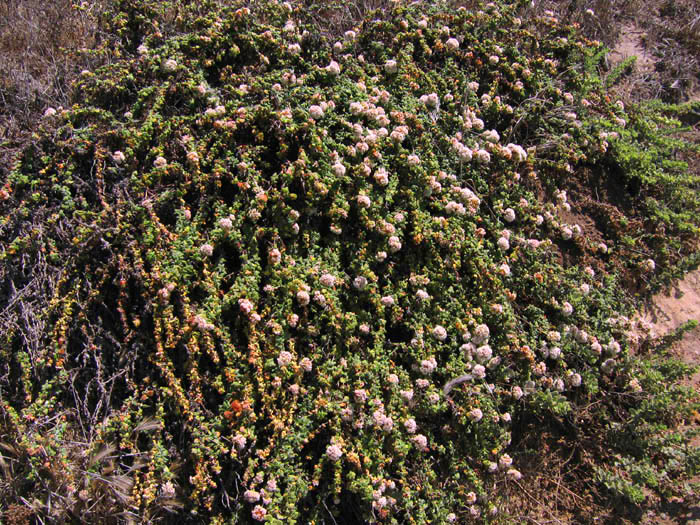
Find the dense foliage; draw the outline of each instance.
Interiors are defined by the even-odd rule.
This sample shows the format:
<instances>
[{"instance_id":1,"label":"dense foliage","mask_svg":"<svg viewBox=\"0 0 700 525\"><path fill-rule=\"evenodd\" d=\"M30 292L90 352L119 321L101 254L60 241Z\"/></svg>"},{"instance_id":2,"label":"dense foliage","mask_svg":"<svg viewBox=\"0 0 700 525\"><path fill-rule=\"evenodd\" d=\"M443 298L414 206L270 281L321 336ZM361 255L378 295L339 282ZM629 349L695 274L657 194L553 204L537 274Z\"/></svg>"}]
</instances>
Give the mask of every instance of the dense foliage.
<instances>
[{"instance_id":1,"label":"dense foliage","mask_svg":"<svg viewBox=\"0 0 700 525\"><path fill-rule=\"evenodd\" d=\"M304 6L256 1L256 7L166 5L161 13L148 2L120 2L111 21L118 59L96 72L84 72L76 86L76 105L47 113L34 145L24 151L2 189L0 236L4 294L0 427L17 475L1 505L34 498L33 511L49 520L99 519L156 521L176 516L194 523L313 522L459 523L496 517L504 489L522 478L512 434L530 423L566 426L575 435L594 434L611 448L595 467L596 483L637 504L645 489L670 497L698 464L683 435L667 432L689 409L689 393L673 383L687 371L677 364L631 358L633 301L618 282L637 278L643 291L666 280L692 251L698 230L696 181L672 154L689 146L670 134L680 126L664 107L626 107L610 97L596 70L606 50L548 15L522 21L521 7L498 2L467 9L450 5L395 7L368 14L362 23L330 42ZM583 223L569 194L600 185L609 200L579 200L595 210L596 224ZM168 8L172 27L166 36L157 27ZM626 215L610 202L625 201Z\"/></svg>"}]
</instances>

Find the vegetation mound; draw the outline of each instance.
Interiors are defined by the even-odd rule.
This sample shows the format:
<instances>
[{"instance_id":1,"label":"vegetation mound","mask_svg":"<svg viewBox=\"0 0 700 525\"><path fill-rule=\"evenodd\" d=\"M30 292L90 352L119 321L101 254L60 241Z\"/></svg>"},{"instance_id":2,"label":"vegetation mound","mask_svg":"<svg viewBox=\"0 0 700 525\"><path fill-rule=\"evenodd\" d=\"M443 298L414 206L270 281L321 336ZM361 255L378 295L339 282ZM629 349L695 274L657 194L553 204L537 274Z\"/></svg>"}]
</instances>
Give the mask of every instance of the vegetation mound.
<instances>
[{"instance_id":1,"label":"vegetation mound","mask_svg":"<svg viewBox=\"0 0 700 525\"><path fill-rule=\"evenodd\" d=\"M566 480L633 506L652 496L679 496L698 459L682 433L668 430L690 412L689 393L675 383L688 369L667 360L634 357L630 317L635 302L622 285L637 281L640 293L657 287L689 264L697 238L697 182L674 154L692 147L676 137L678 108L651 105L628 108L610 96L597 70L607 51L550 15L526 17L526 6L502 2L460 8L452 2L407 6L397 1L331 38L317 20L332 19L339 8L256 1L255 7L119 2L110 19L115 61L78 79L72 108L47 112L35 142L23 151L0 193L3 292L0 427L9 469L0 503L21 514L21 501L43 522L89 522L293 523L443 523L498 520L523 476L533 434L560 436L574 466ZM594 219L582 220L583 205Z\"/></svg>"}]
</instances>

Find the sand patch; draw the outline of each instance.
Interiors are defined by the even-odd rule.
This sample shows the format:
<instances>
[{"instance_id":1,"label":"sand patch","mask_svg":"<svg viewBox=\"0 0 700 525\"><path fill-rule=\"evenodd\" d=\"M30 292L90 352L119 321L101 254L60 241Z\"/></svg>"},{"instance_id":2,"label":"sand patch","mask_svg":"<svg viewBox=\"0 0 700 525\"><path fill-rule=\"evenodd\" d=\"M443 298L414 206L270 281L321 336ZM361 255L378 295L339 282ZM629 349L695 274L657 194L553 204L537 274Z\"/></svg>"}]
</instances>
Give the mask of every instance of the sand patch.
<instances>
[{"instance_id":1,"label":"sand patch","mask_svg":"<svg viewBox=\"0 0 700 525\"><path fill-rule=\"evenodd\" d=\"M647 36L646 32L632 25L626 25L621 28L620 37L615 49L610 53L609 58L613 66L632 56L637 56L635 67L639 73L650 73L654 71L654 58L645 48L643 44Z\"/></svg>"}]
</instances>

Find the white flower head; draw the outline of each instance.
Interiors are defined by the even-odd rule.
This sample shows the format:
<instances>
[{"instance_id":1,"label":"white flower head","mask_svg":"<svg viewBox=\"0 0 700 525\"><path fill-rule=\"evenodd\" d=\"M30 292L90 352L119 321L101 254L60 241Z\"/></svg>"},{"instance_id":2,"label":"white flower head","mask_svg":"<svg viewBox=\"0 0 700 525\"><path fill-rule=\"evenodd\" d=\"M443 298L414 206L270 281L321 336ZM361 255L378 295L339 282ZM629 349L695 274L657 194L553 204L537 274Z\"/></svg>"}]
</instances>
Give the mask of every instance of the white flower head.
<instances>
[{"instance_id":1,"label":"white flower head","mask_svg":"<svg viewBox=\"0 0 700 525\"><path fill-rule=\"evenodd\" d=\"M301 290L296 293L296 298L298 302L301 306L305 306L309 304L310 302L310 297L309 293L305 290Z\"/></svg>"},{"instance_id":2,"label":"white flower head","mask_svg":"<svg viewBox=\"0 0 700 525\"><path fill-rule=\"evenodd\" d=\"M384 67L385 72L389 74L393 74L397 72L398 70L398 65L396 60L390 59L385 62Z\"/></svg>"},{"instance_id":3,"label":"white flower head","mask_svg":"<svg viewBox=\"0 0 700 525\"><path fill-rule=\"evenodd\" d=\"M322 275L320 279L320 283L324 286L328 287L332 287L335 285L336 279L332 274L326 273Z\"/></svg>"},{"instance_id":4,"label":"white flower head","mask_svg":"<svg viewBox=\"0 0 700 525\"><path fill-rule=\"evenodd\" d=\"M417 425L415 420L412 417L404 422L404 426L407 432L410 433L415 433L417 429Z\"/></svg>"},{"instance_id":5,"label":"white flower head","mask_svg":"<svg viewBox=\"0 0 700 525\"><path fill-rule=\"evenodd\" d=\"M424 290L421 289L416 292L416 297L419 301L424 302L428 301L430 299L430 295Z\"/></svg>"},{"instance_id":6,"label":"white flower head","mask_svg":"<svg viewBox=\"0 0 700 525\"><path fill-rule=\"evenodd\" d=\"M339 64L335 61L331 60L330 64L325 68L331 75L336 76L340 73L340 68Z\"/></svg>"},{"instance_id":7,"label":"white flower head","mask_svg":"<svg viewBox=\"0 0 700 525\"><path fill-rule=\"evenodd\" d=\"M310 114L313 119L317 120L323 117L324 115L324 109L319 105L311 105L309 109Z\"/></svg>"},{"instance_id":8,"label":"white flower head","mask_svg":"<svg viewBox=\"0 0 700 525\"><path fill-rule=\"evenodd\" d=\"M475 155L478 162L482 164L486 164L490 163L491 159L490 153L484 149L480 149L475 152Z\"/></svg>"},{"instance_id":9,"label":"white flower head","mask_svg":"<svg viewBox=\"0 0 700 525\"><path fill-rule=\"evenodd\" d=\"M281 351L278 357L277 358L277 362L278 366L283 367L285 367L289 365L293 360L293 356L290 352L286 351Z\"/></svg>"},{"instance_id":10,"label":"white flower head","mask_svg":"<svg viewBox=\"0 0 700 525\"><path fill-rule=\"evenodd\" d=\"M524 394L524 393L521 387L516 385L511 390L511 394L514 399L518 400L522 398Z\"/></svg>"},{"instance_id":11,"label":"white flower head","mask_svg":"<svg viewBox=\"0 0 700 525\"><path fill-rule=\"evenodd\" d=\"M367 286L368 282L368 280L363 276L357 276L353 281L353 286L358 290L362 290Z\"/></svg>"},{"instance_id":12,"label":"white flower head","mask_svg":"<svg viewBox=\"0 0 700 525\"><path fill-rule=\"evenodd\" d=\"M432 332L433 336L440 341L442 341L446 340L447 336L448 335L446 330L443 326L439 325L437 325L433 328Z\"/></svg>"},{"instance_id":13,"label":"white flower head","mask_svg":"<svg viewBox=\"0 0 700 525\"><path fill-rule=\"evenodd\" d=\"M265 521L267 511L264 507L260 505L256 505L252 511L251 512L252 517L257 521Z\"/></svg>"},{"instance_id":14,"label":"white flower head","mask_svg":"<svg viewBox=\"0 0 700 525\"><path fill-rule=\"evenodd\" d=\"M580 374L576 373L570 373L572 374L568 375L567 380L570 386L575 388L580 386L582 382L582 378Z\"/></svg>"},{"instance_id":15,"label":"white flower head","mask_svg":"<svg viewBox=\"0 0 700 525\"><path fill-rule=\"evenodd\" d=\"M172 59L167 59L163 64L163 70L166 72L170 73L175 71L178 65L176 60Z\"/></svg>"},{"instance_id":16,"label":"white flower head","mask_svg":"<svg viewBox=\"0 0 700 525\"><path fill-rule=\"evenodd\" d=\"M187 155L187 159L188 163L196 167L199 162L199 156L197 152L195 151L189 151Z\"/></svg>"},{"instance_id":17,"label":"white flower head","mask_svg":"<svg viewBox=\"0 0 700 525\"><path fill-rule=\"evenodd\" d=\"M371 205L371 198L365 195L359 195L357 196L357 200L358 206L359 206L363 208L369 208Z\"/></svg>"},{"instance_id":18,"label":"white flower head","mask_svg":"<svg viewBox=\"0 0 700 525\"><path fill-rule=\"evenodd\" d=\"M412 440L420 450L424 451L428 450L427 443L427 437L421 434L416 434L412 439Z\"/></svg>"},{"instance_id":19,"label":"white flower head","mask_svg":"<svg viewBox=\"0 0 700 525\"><path fill-rule=\"evenodd\" d=\"M513 462L512 458L507 454L503 454L499 459L498 463L500 468L505 469L511 467L511 466Z\"/></svg>"},{"instance_id":20,"label":"white flower head","mask_svg":"<svg viewBox=\"0 0 700 525\"><path fill-rule=\"evenodd\" d=\"M260 499L260 493L254 490L246 490L244 493L243 497L245 501L249 503L253 503L259 501Z\"/></svg>"},{"instance_id":21,"label":"white flower head","mask_svg":"<svg viewBox=\"0 0 700 525\"><path fill-rule=\"evenodd\" d=\"M419 368L422 374L428 375L432 373L437 367L437 363L434 357L428 359L422 360Z\"/></svg>"},{"instance_id":22,"label":"white flower head","mask_svg":"<svg viewBox=\"0 0 700 525\"><path fill-rule=\"evenodd\" d=\"M481 409L477 408L473 408L467 415L473 422L479 422L483 417L483 413Z\"/></svg>"},{"instance_id":23,"label":"white flower head","mask_svg":"<svg viewBox=\"0 0 700 525\"><path fill-rule=\"evenodd\" d=\"M509 479L513 481L517 481L521 479L522 478L522 474L517 470L513 468L512 468L508 470L506 474L508 478Z\"/></svg>"},{"instance_id":24,"label":"white flower head","mask_svg":"<svg viewBox=\"0 0 700 525\"><path fill-rule=\"evenodd\" d=\"M496 130L485 130L481 135L485 140L492 143L496 143L500 141L500 136Z\"/></svg>"},{"instance_id":25,"label":"white flower head","mask_svg":"<svg viewBox=\"0 0 700 525\"><path fill-rule=\"evenodd\" d=\"M432 108L438 108L440 100L438 94L433 92L427 95L422 95L421 100L427 107Z\"/></svg>"},{"instance_id":26,"label":"white flower head","mask_svg":"<svg viewBox=\"0 0 700 525\"><path fill-rule=\"evenodd\" d=\"M268 253L268 257L271 263L273 264L277 264L281 263L282 255L279 249L275 248L272 248Z\"/></svg>"},{"instance_id":27,"label":"white flower head","mask_svg":"<svg viewBox=\"0 0 700 525\"><path fill-rule=\"evenodd\" d=\"M384 168L380 166L375 172L373 177L376 183L380 186L387 186L389 182L388 174Z\"/></svg>"},{"instance_id":28,"label":"white flower head","mask_svg":"<svg viewBox=\"0 0 700 525\"><path fill-rule=\"evenodd\" d=\"M420 159L417 155L413 154L408 156L407 161L410 167L411 166L417 166L421 163Z\"/></svg>"},{"instance_id":29,"label":"white flower head","mask_svg":"<svg viewBox=\"0 0 700 525\"><path fill-rule=\"evenodd\" d=\"M346 168L345 167L340 161L338 161L333 164L332 169L335 175L340 177L344 176L346 172Z\"/></svg>"},{"instance_id":30,"label":"white flower head","mask_svg":"<svg viewBox=\"0 0 700 525\"><path fill-rule=\"evenodd\" d=\"M393 253L400 251L402 247L400 240L397 236L391 236L388 242L390 251Z\"/></svg>"},{"instance_id":31,"label":"white flower head","mask_svg":"<svg viewBox=\"0 0 700 525\"><path fill-rule=\"evenodd\" d=\"M510 143L505 147L511 152L511 158L519 162L525 162L527 159L527 151L519 145Z\"/></svg>"},{"instance_id":32,"label":"white flower head","mask_svg":"<svg viewBox=\"0 0 700 525\"><path fill-rule=\"evenodd\" d=\"M313 364L310 358L306 357L303 357L299 363L302 369L306 372L311 372L313 367Z\"/></svg>"},{"instance_id":33,"label":"white flower head","mask_svg":"<svg viewBox=\"0 0 700 525\"><path fill-rule=\"evenodd\" d=\"M454 51L458 49L459 47L459 41L455 38L449 38L446 42L446 46L450 51Z\"/></svg>"},{"instance_id":34,"label":"white flower head","mask_svg":"<svg viewBox=\"0 0 700 525\"><path fill-rule=\"evenodd\" d=\"M487 361L491 358L493 353L492 348L488 345L482 345L475 350L474 355L475 358L478 362L483 363Z\"/></svg>"},{"instance_id":35,"label":"white flower head","mask_svg":"<svg viewBox=\"0 0 700 525\"><path fill-rule=\"evenodd\" d=\"M474 329L472 337L472 342L476 345L480 345L488 341L490 334L489 327L485 324L480 324Z\"/></svg>"},{"instance_id":36,"label":"white flower head","mask_svg":"<svg viewBox=\"0 0 700 525\"><path fill-rule=\"evenodd\" d=\"M329 445L326 450L326 456L332 461L336 462L342 457L343 453L341 448L337 445Z\"/></svg>"}]
</instances>

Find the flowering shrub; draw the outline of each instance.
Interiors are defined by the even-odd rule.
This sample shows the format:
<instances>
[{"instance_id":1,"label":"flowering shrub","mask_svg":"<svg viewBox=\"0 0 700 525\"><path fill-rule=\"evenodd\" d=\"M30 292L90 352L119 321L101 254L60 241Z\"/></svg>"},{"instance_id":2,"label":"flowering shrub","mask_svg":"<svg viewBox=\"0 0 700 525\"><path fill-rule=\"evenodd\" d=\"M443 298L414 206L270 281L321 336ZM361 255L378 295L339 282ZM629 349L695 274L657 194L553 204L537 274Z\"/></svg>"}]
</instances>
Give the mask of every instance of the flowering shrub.
<instances>
[{"instance_id":1,"label":"flowering shrub","mask_svg":"<svg viewBox=\"0 0 700 525\"><path fill-rule=\"evenodd\" d=\"M12 363L11 394L1 400L4 434L16 437L34 482L55 469L63 491L86 489L84 506L100 497L97 480L108 468L100 452L110 446L110 470L122 477L118 506L147 520L182 509L219 523L304 523L353 509L359 521L438 523L487 519L500 505L498 485L521 480L517 451L508 452L516 422L566 416L634 379L624 327L607 321L631 312L616 280L608 249L566 224L567 193L555 189L572 170L609 164L639 139L629 126L636 118L611 100L588 66L601 49L557 22L535 19L528 29L514 4L490 3L477 10L396 6L346 33L344 42L327 42L298 6L261 1L255 10L240 6L214 8L177 37L152 34L118 61L79 81L76 106L50 118L36 145L25 152L5 184L12 196L2 223L4 266L37 256L62 269L37 343L24 343L20 327L4 335L4 356ZM88 459L75 471L66 465L81 460L59 450L67 434L90 445ZM629 263L650 273L667 262L651 244ZM127 3L113 23L121 35L147 15ZM27 219L30 209L44 217L49 233L34 234ZM599 272L584 270L584 258L562 257L568 246L585 254ZM551 37L535 47L532 30L541 24ZM660 195L658 210L675 205Z\"/></svg>"}]
</instances>

